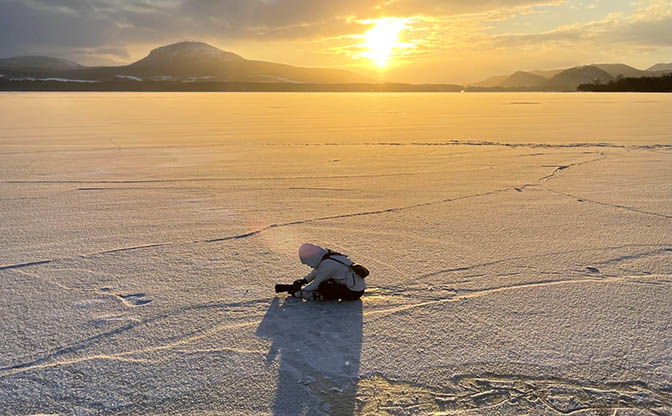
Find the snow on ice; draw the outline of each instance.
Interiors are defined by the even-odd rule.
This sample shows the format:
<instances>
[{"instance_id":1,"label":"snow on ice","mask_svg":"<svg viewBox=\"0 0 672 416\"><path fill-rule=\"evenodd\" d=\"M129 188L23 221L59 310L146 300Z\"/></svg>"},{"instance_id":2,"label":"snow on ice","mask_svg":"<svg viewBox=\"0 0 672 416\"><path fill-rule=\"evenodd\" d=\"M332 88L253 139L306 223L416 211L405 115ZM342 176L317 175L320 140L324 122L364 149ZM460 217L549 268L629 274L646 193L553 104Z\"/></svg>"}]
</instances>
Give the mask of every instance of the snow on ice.
<instances>
[{"instance_id":1,"label":"snow on ice","mask_svg":"<svg viewBox=\"0 0 672 416\"><path fill-rule=\"evenodd\" d=\"M431 95L382 96L332 94L6 94L0 102L0 230L0 313L0 408L3 414L192 414L250 415L337 414L663 415L672 413L672 133L670 96L658 96L634 126L626 115L641 109L632 95L551 94ZM274 283L289 283L309 272L297 259L296 248L308 240L346 253L371 270L366 295L358 302L305 302L272 293ZM512 99L539 102L536 106L509 106ZM605 106L595 102L609 98L618 104ZM343 103L358 116L348 120Z\"/></svg>"}]
</instances>

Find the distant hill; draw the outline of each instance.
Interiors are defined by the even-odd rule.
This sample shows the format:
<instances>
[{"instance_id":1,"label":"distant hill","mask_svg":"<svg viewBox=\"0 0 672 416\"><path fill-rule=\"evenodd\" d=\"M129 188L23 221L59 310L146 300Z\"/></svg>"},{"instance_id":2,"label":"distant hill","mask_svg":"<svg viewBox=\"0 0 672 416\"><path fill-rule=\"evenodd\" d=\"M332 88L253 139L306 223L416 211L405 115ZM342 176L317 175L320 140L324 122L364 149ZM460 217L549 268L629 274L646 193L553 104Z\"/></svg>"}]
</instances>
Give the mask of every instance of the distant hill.
<instances>
[{"instance_id":1,"label":"distant hill","mask_svg":"<svg viewBox=\"0 0 672 416\"><path fill-rule=\"evenodd\" d=\"M610 74L613 78L624 77L640 77L652 75L646 71L637 69L633 67L623 64L595 64L594 66Z\"/></svg>"},{"instance_id":2,"label":"distant hill","mask_svg":"<svg viewBox=\"0 0 672 416\"><path fill-rule=\"evenodd\" d=\"M550 80L540 75L536 75L529 72L518 71L508 77L504 80L498 84L498 86L506 88L522 87L527 88L531 88L542 87Z\"/></svg>"},{"instance_id":3,"label":"distant hill","mask_svg":"<svg viewBox=\"0 0 672 416\"><path fill-rule=\"evenodd\" d=\"M146 57L128 65L88 67L68 60L44 56L22 56L0 59L0 89L7 90L168 91L412 91L491 91L575 91L579 84L599 85L620 78L658 76L672 71L672 64L656 64L645 71L623 64L600 64L552 70L517 71L509 75L497 75L464 87L448 84L413 84L377 83L365 77L346 70L310 68L247 59L237 54L200 42L181 42L153 49Z\"/></svg>"},{"instance_id":4,"label":"distant hill","mask_svg":"<svg viewBox=\"0 0 672 416\"><path fill-rule=\"evenodd\" d=\"M471 85L479 87L493 87L498 85L509 77L510 76L504 75L499 75L495 76L492 76L482 81L470 84L468 85Z\"/></svg>"},{"instance_id":5,"label":"distant hill","mask_svg":"<svg viewBox=\"0 0 672 416\"><path fill-rule=\"evenodd\" d=\"M556 69L552 70L540 70L528 71L533 74L542 76L548 79L549 79L556 75L564 70L565 69Z\"/></svg>"},{"instance_id":6,"label":"distant hill","mask_svg":"<svg viewBox=\"0 0 672 416\"><path fill-rule=\"evenodd\" d=\"M210 45L200 42L181 42L153 49L145 58L129 65L105 67L86 67L63 59L44 57L19 57L0 60L0 73L19 78L38 74L45 78L58 78L64 81L68 80L109 82L121 79L138 82L147 81L169 81L192 82L208 81L229 82L318 83L365 83L371 81L367 78L349 71L332 69L306 68L260 61L248 60L234 53L221 50Z\"/></svg>"},{"instance_id":7,"label":"distant hill","mask_svg":"<svg viewBox=\"0 0 672 416\"><path fill-rule=\"evenodd\" d=\"M41 73L47 71L65 71L81 69L86 67L69 60L56 58L45 56L18 56L15 57L0 59L0 71L24 71L34 73Z\"/></svg>"},{"instance_id":8,"label":"distant hill","mask_svg":"<svg viewBox=\"0 0 672 416\"><path fill-rule=\"evenodd\" d=\"M471 90L510 91L573 91L578 85L598 81L602 83L621 77L632 78L658 76L672 71L672 64L657 64L646 70L642 70L623 64L596 64L565 69L549 70L518 71L508 76L494 76L480 82L470 84Z\"/></svg>"},{"instance_id":9,"label":"distant hill","mask_svg":"<svg viewBox=\"0 0 672 416\"><path fill-rule=\"evenodd\" d=\"M501 80L496 77L492 77L488 80L499 81L493 84L483 81L472 86L467 90L476 91L574 91L578 85L585 83L591 83L597 80L604 82L612 80L616 77L597 67L589 65L562 70L552 71L538 71L532 72L518 71ZM539 74L542 73L547 75L556 74L549 78Z\"/></svg>"},{"instance_id":10,"label":"distant hill","mask_svg":"<svg viewBox=\"0 0 672 416\"><path fill-rule=\"evenodd\" d=\"M593 65L587 65L589 66L574 67L561 72L549 80L545 86L545 87L549 89L567 91L575 91L578 85L587 83L602 82L606 82L614 80L614 77L607 72Z\"/></svg>"},{"instance_id":11,"label":"distant hill","mask_svg":"<svg viewBox=\"0 0 672 416\"><path fill-rule=\"evenodd\" d=\"M182 42L154 49L147 57L125 67L114 68L121 75L129 75L139 77L153 77L159 79L186 79L190 81L201 79L214 80L230 82L290 82L313 83L352 83L371 82L368 78L344 70L309 68L303 68L294 66L261 61L248 60L234 53L224 51L201 42Z\"/></svg>"},{"instance_id":12,"label":"distant hill","mask_svg":"<svg viewBox=\"0 0 672 416\"><path fill-rule=\"evenodd\" d=\"M248 60L237 54L225 51L201 42L182 42L153 49L145 58L125 66L87 67L70 61L47 57L14 57L0 60L0 90L5 91L246 91L311 92L315 91L356 92L459 92L464 88L460 85L442 84L420 84L374 83L364 77L349 71L332 69L306 68L261 61Z\"/></svg>"},{"instance_id":13,"label":"distant hill","mask_svg":"<svg viewBox=\"0 0 672 416\"><path fill-rule=\"evenodd\" d=\"M672 72L672 63L659 63L647 69L648 72Z\"/></svg>"},{"instance_id":14,"label":"distant hill","mask_svg":"<svg viewBox=\"0 0 672 416\"><path fill-rule=\"evenodd\" d=\"M140 73L155 73L189 75L213 74L221 70L223 65L233 62L241 62L245 59L234 53L223 51L210 45L199 42L182 42L154 49L144 58L123 68Z\"/></svg>"},{"instance_id":15,"label":"distant hill","mask_svg":"<svg viewBox=\"0 0 672 416\"><path fill-rule=\"evenodd\" d=\"M539 76L547 80L563 70L535 70L533 71L518 71L509 75L500 75L492 76L484 80L474 83L467 84L470 85L468 86L490 88L512 88L519 87L527 89L539 85L539 78L533 77L527 77L528 74ZM530 81L530 85L526 85L524 82L526 77Z\"/></svg>"}]
</instances>

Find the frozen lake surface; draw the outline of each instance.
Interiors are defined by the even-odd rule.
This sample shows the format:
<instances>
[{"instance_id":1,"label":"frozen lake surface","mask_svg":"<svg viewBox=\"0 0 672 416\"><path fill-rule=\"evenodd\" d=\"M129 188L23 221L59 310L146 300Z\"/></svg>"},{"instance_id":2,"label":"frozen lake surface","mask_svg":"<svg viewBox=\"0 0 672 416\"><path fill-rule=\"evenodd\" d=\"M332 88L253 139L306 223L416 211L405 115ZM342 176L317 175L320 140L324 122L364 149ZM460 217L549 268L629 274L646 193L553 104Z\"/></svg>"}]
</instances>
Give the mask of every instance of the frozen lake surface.
<instances>
[{"instance_id":1,"label":"frozen lake surface","mask_svg":"<svg viewBox=\"0 0 672 416\"><path fill-rule=\"evenodd\" d=\"M136 415L140 414L237 415L349 414L580 415L667 415L672 413L672 94L454 94L0 93L0 414ZM370 269L367 292L360 302L309 303L274 295L273 284L293 281L310 271L296 257L299 244L312 242L344 252Z\"/></svg>"}]
</instances>

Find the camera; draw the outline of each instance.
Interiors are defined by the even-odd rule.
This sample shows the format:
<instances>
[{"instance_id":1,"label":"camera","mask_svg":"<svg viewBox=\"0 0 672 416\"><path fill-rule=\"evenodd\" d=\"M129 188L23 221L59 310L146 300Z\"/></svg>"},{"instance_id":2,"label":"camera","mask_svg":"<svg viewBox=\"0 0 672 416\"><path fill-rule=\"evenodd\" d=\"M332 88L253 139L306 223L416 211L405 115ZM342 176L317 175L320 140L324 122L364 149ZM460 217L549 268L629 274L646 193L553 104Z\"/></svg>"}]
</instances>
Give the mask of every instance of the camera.
<instances>
[{"instance_id":1,"label":"camera","mask_svg":"<svg viewBox=\"0 0 672 416\"><path fill-rule=\"evenodd\" d=\"M275 287L275 292L278 293L287 293L292 294L297 291L297 290L293 284L292 285L284 284L276 284Z\"/></svg>"},{"instance_id":2,"label":"camera","mask_svg":"<svg viewBox=\"0 0 672 416\"><path fill-rule=\"evenodd\" d=\"M286 292L292 295L296 292L301 290L302 286L307 283L305 279L301 279L294 281L291 285L283 284L275 284L275 293L282 293Z\"/></svg>"}]
</instances>

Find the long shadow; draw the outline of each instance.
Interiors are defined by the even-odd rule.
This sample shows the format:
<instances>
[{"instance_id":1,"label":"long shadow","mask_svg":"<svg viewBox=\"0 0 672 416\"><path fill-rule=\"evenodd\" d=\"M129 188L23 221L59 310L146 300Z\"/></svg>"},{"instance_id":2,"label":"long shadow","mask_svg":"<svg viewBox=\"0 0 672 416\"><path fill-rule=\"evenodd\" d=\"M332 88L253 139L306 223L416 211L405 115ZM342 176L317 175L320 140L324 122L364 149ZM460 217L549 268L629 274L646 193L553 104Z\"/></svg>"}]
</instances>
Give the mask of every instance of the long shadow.
<instances>
[{"instance_id":1,"label":"long shadow","mask_svg":"<svg viewBox=\"0 0 672 416\"><path fill-rule=\"evenodd\" d=\"M256 332L257 336L270 339L272 343L266 360L268 366L278 365L278 385L273 405L273 414L277 416L326 414L341 415L354 415L362 341L362 301L342 302L305 302L292 298L288 298L282 301L276 297L272 302Z\"/></svg>"}]
</instances>

